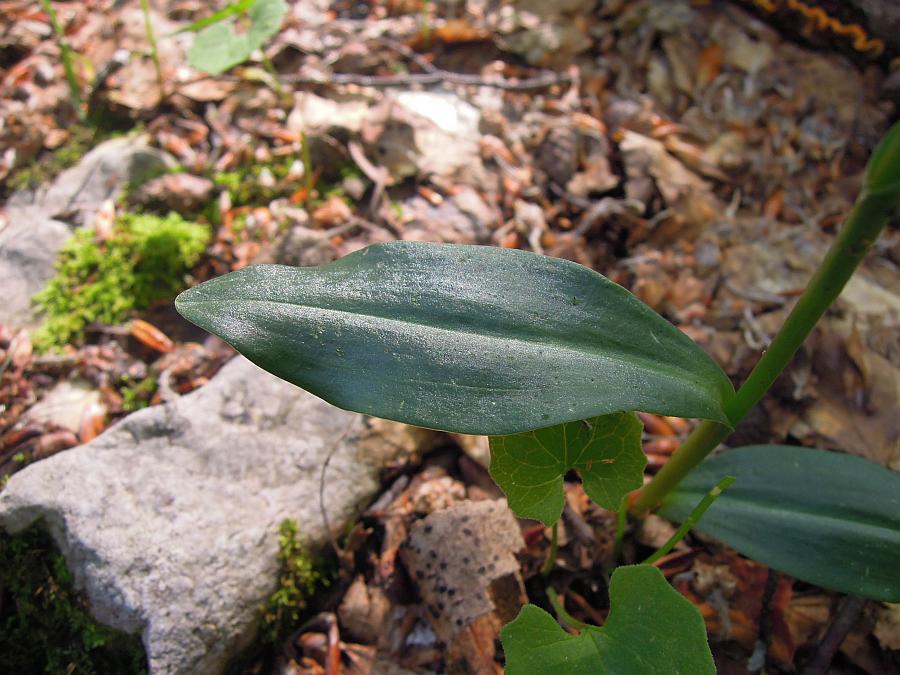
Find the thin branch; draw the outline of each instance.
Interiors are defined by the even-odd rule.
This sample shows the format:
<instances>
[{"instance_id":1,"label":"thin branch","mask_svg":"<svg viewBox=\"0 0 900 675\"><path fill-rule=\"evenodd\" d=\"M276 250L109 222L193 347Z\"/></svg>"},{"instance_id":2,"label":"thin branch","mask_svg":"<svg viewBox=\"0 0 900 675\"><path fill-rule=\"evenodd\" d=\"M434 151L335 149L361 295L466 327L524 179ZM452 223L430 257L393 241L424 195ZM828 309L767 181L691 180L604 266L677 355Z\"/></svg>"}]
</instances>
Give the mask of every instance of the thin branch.
<instances>
[{"instance_id":1,"label":"thin branch","mask_svg":"<svg viewBox=\"0 0 900 675\"><path fill-rule=\"evenodd\" d=\"M823 675L828 672L831 662L850 631L860 618L865 605L865 599L854 596L846 596L841 601L836 612L835 616L824 637L817 646L814 656L804 669L801 675Z\"/></svg>"},{"instance_id":2,"label":"thin branch","mask_svg":"<svg viewBox=\"0 0 900 675\"><path fill-rule=\"evenodd\" d=\"M347 86L351 85L380 88L435 85L446 83L467 86L489 87L509 91L531 91L573 82L572 76L566 73L546 72L533 77L521 79L508 79L500 77L486 77L436 69L432 72L383 76L336 73L317 75L279 75L282 84ZM244 82L245 78L234 75L217 75L202 74L197 77L177 84L184 86L211 79L216 79L228 82Z\"/></svg>"},{"instance_id":3,"label":"thin branch","mask_svg":"<svg viewBox=\"0 0 900 675\"><path fill-rule=\"evenodd\" d=\"M448 83L469 86L479 86L490 87L508 91L525 91L545 88L572 82L572 76L562 73L546 73L533 77L519 80L466 74L437 69L433 72L384 76L335 73L322 77L303 75L286 75L281 78L284 83L298 84L353 85L381 88L392 87L402 87L414 85L430 85Z\"/></svg>"}]
</instances>

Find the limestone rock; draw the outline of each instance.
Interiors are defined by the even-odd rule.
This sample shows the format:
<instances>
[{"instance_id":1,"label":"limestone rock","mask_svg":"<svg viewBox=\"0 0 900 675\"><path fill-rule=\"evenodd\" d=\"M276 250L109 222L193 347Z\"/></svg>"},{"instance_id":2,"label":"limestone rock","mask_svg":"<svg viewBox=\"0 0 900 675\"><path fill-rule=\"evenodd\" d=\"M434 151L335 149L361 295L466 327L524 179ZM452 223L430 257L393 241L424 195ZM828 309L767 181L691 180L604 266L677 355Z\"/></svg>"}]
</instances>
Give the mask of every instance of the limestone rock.
<instances>
[{"instance_id":1,"label":"limestone rock","mask_svg":"<svg viewBox=\"0 0 900 675\"><path fill-rule=\"evenodd\" d=\"M364 416L340 410L267 373L239 356L203 388L168 404L136 412L89 443L30 466L14 475L0 497L0 525L14 534L41 519L61 549L80 589L84 590L97 620L124 631L142 633L152 674L219 673L227 661L252 640L260 606L277 585L277 527L284 518L295 518L310 549L320 548L327 538L320 507L319 483L322 464L333 449L323 496L330 526L337 531L378 488L380 467L409 458L423 440L423 432L392 423L388 430L370 425Z\"/></svg>"},{"instance_id":2,"label":"limestone rock","mask_svg":"<svg viewBox=\"0 0 900 675\"><path fill-rule=\"evenodd\" d=\"M175 162L167 154L148 146L146 137L116 138L99 145L86 154L77 165L63 172L48 186L16 193L10 198L2 215L5 225L0 227L0 288L4 289L4 301L0 307L0 324L17 327L31 322L31 299L54 274L53 265L57 252L76 226L90 224L105 200L114 198L128 182L140 182L142 178Z\"/></svg>"},{"instance_id":3,"label":"limestone rock","mask_svg":"<svg viewBox=\"0 0 900 675\"><path fill-rule=\"evenodd\" d=\"M12 327L19 327L30 322L32 318L32 298L53 275L55 258L61 246L73 232L66 223L51 218L43 219L33 216L26 211L13 217L17 218L0 231L0 285L4 290L4 301L0 306L0 323Z\"/></svg>"}]
</instances>

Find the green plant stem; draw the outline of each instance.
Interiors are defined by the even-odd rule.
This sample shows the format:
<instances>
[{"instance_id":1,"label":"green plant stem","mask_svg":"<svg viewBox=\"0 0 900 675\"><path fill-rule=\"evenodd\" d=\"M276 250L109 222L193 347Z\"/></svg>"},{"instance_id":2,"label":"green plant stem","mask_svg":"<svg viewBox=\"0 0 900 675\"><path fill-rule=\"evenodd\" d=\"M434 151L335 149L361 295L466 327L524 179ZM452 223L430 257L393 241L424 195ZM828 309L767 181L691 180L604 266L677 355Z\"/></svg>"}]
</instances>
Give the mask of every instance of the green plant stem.
<instances>
[{"instance_id":1,"label":"green plant stem","mask_svg":"<svg viewBox=\"0 0 900 675\"><path fill-rule=\"evenodd\" d=\"M733 476L726 476L706 494L668 541L654 553L645 560L643 564L652 565L673 549L697 523L722 492L726 489L737 479Z\"/></svg>"},{"instance_id":2,"label":"green plant stem","mask_svg":"<svg viewBox=\"0 0 900 675\"><path fill-rule=\"evenodd\" d=\"M140 0L145 22L145 29L150 49L151 58L154 64L159 92L161 102L166 98L164 83L159 57L157 44L154 30L151 22L149 0Z\"/></svg>"},{"instance_id":3,"label":"green plant stem","mask_svg":"<svg viewBox=\"0 0 900 675\"><path fill-rule=\"evenodd\" d=\"M423 0L420 12L420 34L422 38L424 47L429 50L431 46L431 32L432 34L430 17L431 11L431 4L430 0Z\"/></svg>"},{"instance_id":4,"label":"green plant stem","mask_svg":"<svg viewBox=\"0 0 900 675\"><path fill-rule=\"evenodd\" d=\"M73 62L74 52L66 39L65 34L50 0L41 0L42 5L50 20L53 29L59 42L61 57L68 85L71 103L80 121L84 121L85 115L82 106L80 90Z\"/></svg>"},{"instance_id":5,"label":"green plant stem","mask_svg":"<svg viewBox=\"0 0 900 675\"><path fill-rule=\"evenodd\" d=\"M558 521L552 525L551 542L549 555L541 572L542 576L547 577L552 571L556 563L558 548Z\"/></svg>"},{"instance_id":6,"label":"green plant stem","mask_svg":"<svg viewBox=\"0 0 900 675\"><path fill-rule=\"evenodd\" d=\"M714 449L730 435L731 431L728 427L714 422L704 421L697 426L664 466L642 490L632 506L632 511L638 513L646 511L656 506L684 477L692 469Z\"/></svg>"},{"instance_id":7,"label":"green plant stem","mask_svg":"<svg viewBox=\"0 0 900 675\"><path fill-rule=\"evenodd\" d=\"M261 47L262 55L262 63L264 68L272 78L272 86L277 96L281 99L285 99L286 92L280 81L279 74L274 64Z\"/></svg>"},{"instance_id":8,"label":"green plant stem","mask_svg":"<svg viewBox=\"0 0 900 675\"><path fill-rule=\"evenodd\" d=\"M900 200L900 181L893 177L900 169L896 149L900 135L899 122L888 133L873 155L879 158L878 166L870 165L865 187L839 234L782 327L745 382L725 406L725 411L733 426L737 425L760 400L787 365L821 317L838 296L887 223L891 211ZM704 458L731 434L731 428L705 420L700 423L654 478L642 490L632 507L635 512L643 512L653 508ZM878 176L873 178L872 168L878 169ZM886 151L892 151L891 158L885 159Z\"/></svg>"},{"instance_id":9,"label":"green plant stem","mask_svg":"<svg viewBox=\"0 0 900 675\"><path fill-rule=\"evenodd\" d=\"M547 587L547 596L557 615L563 622L574 628L582 630L594 627L578 620L573 617L568 613L558 595L553 588Z\"/></svg>"},{"instance_id":10,"label":"green plant stem","mask_svg":"<svg viewBox=\"0 0 900 675\"><path fill-rule=\"evenodd\" d=\"M304 172L304 185L306 192L306 205L309 204L312 198L312 193L314 184L310 145L309 144L309 137L306 132L303 132L301 138L301 153Z\"/></svg>"}]
</instances>

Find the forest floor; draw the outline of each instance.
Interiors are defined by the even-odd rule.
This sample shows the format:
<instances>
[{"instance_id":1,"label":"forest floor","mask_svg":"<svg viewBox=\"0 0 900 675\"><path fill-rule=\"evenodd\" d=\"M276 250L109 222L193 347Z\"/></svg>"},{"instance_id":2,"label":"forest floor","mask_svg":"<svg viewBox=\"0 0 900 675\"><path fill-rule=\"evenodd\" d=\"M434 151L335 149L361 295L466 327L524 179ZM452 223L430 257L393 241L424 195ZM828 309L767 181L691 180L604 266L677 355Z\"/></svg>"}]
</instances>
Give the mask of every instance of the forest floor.
<instances>
[{"instance_id":1,"label":"forest floor","mask_svg":"<svg viewBox=\"0 0 900 675\"><path fill-rule=\"evenodd\" d=\"M212 238L189 274L193 284L256 262L319 265L373 243L399 239L520 248L585 264L624 286L698 342L737 383L746 376L820 259L859 191L864 165L874 145L897 114L896 53L869 49L787 10L768 13L752 2L546 2L520 15L510 3L436 3L416 1L293 3L280 31L246 63L214 77L187 66L191 33L166 36L209 13L209 4L188 0L151 3L163 78L158 83L139 2L53 2L72 49L88 120L76 116L49 18L36 2L1 0L0 43L0 199L38 189L103 138L137 132L176 158L178 168L129 189L102 212L109 224L125 213L177 214L211 227ZM383 491L339 544L330 585L310 599L301 623L275 647L249 655L239 668L248 672L334 672L338 652L347 672L369 672L378 660L416 671L441 671L456 659L476 673L501 669L495 632L447 650L439 643L397 552L413 521L450 504L503 497L488 477L486 438L447 435L419 464L394 467L384 475ZM201 387L234 352L177 317L169 297L134 312L118 326L91 321L56 350L39 350L32 329L0 325L0 476L88 441L131 411ZM860 273L761 405L738 428L728 444L783 443L839 449L900 471L900 274L900 236L894 222L879 241ZM703 612L720 673L795 672L826 649L836 648L832 673L900 673L900 620L897 608L872 601L848 608L838 594L791 579L696 533L657 563L667 578ZM608 604L604 571L613 561L614 515L589 502L578 480L568 481L559 556L552 580L572 615L602 623ZM61 380L85 382L94 398L74 425L27 415ZM660 469L692 427L691 421L642 414L649 475ZM540 523L521 521L526 548L518 557L528 593L541 598L539 571L549 549L549 533ZM672 525L653 515L628 532L622 560L639 561L673 534ZM836 646L821 640L839 613L856 612Z\"/></svg>"}]
</instances>

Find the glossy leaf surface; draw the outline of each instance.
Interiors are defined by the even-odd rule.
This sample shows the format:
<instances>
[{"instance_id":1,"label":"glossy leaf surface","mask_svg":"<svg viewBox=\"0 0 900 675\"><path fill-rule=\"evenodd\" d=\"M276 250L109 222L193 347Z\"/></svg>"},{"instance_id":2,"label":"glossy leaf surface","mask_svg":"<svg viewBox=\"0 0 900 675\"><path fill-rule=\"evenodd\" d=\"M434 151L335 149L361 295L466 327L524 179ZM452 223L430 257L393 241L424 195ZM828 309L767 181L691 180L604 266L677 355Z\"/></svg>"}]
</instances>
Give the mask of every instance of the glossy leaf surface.
<instances>
[{"instance_id":1,"label":"glossy leaf surface","mask_svg":"<svg viewBox=\"0 0 900 675\"><path fill-rule=\"evenodd\" d=\"M641 487L647 461L641 445L642 424L634 413L615 413L582 421L577 421L513 435L490 437L491 458L490 475L506 495L511 509L521 517L537 519L549 526L558 521L564 506L564 476L571 469L579 471L587 496L605 508L614 511L619 509L623 498L631 491Z\"/></svg>"},{"instance_id":2,"label":"glossy leaf surface","mask_svg":"<svg viewBox=\"0 0 900 675\"><path fill-rule=\"evenodd\" d=\"M730 451L703 462L664 501L660 513L676 522L687 516L700 497L724 474L735 475L736 481L710 508L694 528L713 536L746 555L794 577L832 590L894 602L900 599L900 475L861 458L810 448L771 445L746 447Z\"/></svg>"},{"instance_id":3,"label":"glossy leaf surface","mask_svg":"<svg viewBox=\"0 0 900 675\"><path fill-rule=\"evenodd\" d=\"M565 632L550 614L533 605L525 606L514 621L503 628L501 636L507 660L506 675L544 675L548 673L564 673L568 675L631 674L714 675L715 667L708 645L705 625L698 609L671 587L657 568L646 565L619 567L613 572L610 587L610 612L604 627L583 629L578 637Z\"/></svg>"},{"instance_id":4,"label":"glossy leaf surface","mask_svg":"<svg viewBox=\"0 0 900 675\"><path fill-rule=\"evenodd\" d=\"M722 370L690 339L618 285L579 264L520 251L490 247L394 242L370 246L320 268L295 268L273 265L250 267L213 279L183 293L175 302L180 313L193 322L226 340L258 365L342 408L430 428L484 435L509 434L608 413L638 410L727 422L722 405L734 392Z\"/></svg>"}]
</instances>

